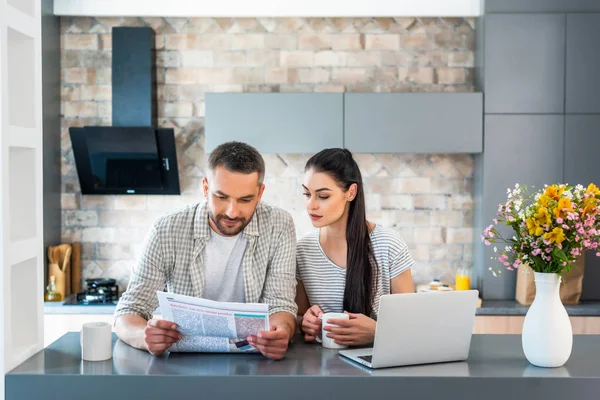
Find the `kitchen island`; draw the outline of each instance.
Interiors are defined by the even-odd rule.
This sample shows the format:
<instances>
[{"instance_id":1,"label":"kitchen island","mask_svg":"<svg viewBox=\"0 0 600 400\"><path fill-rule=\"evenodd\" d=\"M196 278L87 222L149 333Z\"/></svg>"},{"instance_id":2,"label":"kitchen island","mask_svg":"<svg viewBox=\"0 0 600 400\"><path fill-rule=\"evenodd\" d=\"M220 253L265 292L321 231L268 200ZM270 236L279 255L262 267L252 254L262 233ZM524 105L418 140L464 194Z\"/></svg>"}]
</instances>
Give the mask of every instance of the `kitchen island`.
<instances>
[{"instance_id":1,"label":"kitchen island","mask_svg":"<svg viewBox=\"0 0 600 400\"><path fill-rule=\"evenodd\" d=\"M597 399L600 392L600 335L575 335L572 356L565 366L552 369L539 368L529 364L522 353L520 335L473 335L468 361L372 370L342 358L337 352L314 344L306 344L297 336L283 361L271 361L258 354L192 354L172 353L156 357L128 346L114 337L113 358L102 362L81 361L79 333L70 332L8 373L5 378L6 400L55 399L117 400L122 399L248 399L367 399L469 399L504 400L512 398L533 400Z\"/></svg>"}]
</instances>

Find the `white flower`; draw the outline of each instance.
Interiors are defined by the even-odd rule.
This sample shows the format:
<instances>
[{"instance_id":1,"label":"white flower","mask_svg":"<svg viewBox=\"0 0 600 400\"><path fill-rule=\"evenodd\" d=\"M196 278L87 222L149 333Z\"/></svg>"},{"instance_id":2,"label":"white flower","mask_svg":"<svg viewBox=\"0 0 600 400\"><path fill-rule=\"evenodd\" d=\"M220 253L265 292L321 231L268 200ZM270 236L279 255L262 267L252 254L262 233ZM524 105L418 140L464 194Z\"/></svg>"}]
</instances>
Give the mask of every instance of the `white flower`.
<instances>
[{"instance_id":1,"label":"white flower","mask_svg":"<svg viewBox=\"0 0 600 400\"><path fill-rule=\"evenodd\" d=\"M521 211L518 214L519 218L522 220L526 219L525 214L525 212Z\"/></svg>"},{"instance_id":2,"label":"white flower","mask_svg":"<svg viewBox=\"0 0 600 400\"><path fill-rule=\"evenodd\" d=\"M528 259L528 255L526 254L525 253L522 257L523 261L524 260Z\"/></svg>"},{"instance_id":3,"label":"white flower","mask_svg":"<svg viewBox=\"0 0 600 400\"><path fill-rule=\"evenodd\" d=\"M511 249L511 247L509 246L505 246L505 251L509 252Z\"/></svg>"},{"instance_id":4,"label":"white flower","mask_svg":"<svg viewBox=\"0 0 600 400\"><path fill-rule=\"evenodd\" d=\"M581 184L577 184L579 185L576 185L575 189L579 191L583 191L584 189L584 188Z\"/></svg>"},{"instance_id":5,"label":"white flower","mask_svg":"<svg viewBox=\"0 0 600 400\"><path fill-rule=\"evenodd\" d=\"M497 253L497 249L498 250L496 246L494 246L493 250L496 254Z\"/></svg>"},{"instance_id":6,"label":"white flower","mask_svg":"<svg viewBox=\"0 0 600 400\"><path fill-rule=\"evenodd\" d=\"M521 209L523 202L522 200L516 200L514 204L515 204L515 210L517 211L521 210Z\"/></svg>"}]
</instances>

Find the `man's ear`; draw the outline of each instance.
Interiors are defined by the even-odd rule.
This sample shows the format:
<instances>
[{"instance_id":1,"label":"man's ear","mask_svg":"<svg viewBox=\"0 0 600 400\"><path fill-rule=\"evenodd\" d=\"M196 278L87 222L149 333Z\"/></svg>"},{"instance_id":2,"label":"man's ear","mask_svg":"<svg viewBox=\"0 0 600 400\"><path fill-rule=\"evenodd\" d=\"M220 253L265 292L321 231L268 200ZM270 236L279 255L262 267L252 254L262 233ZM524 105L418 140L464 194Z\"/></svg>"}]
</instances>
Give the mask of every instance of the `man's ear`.
<instances>
[{"instance_id":1,"label":"man's ear","mask_svg":"<svg viewBox=\"0 0 600 400\"><path fill-rule=\"evenodd\" d=\"M265 189L265 185L264 183L260 186L259 190L257 199L258 199L257 203L260 202Z\"/></svg>"},{"instance_id":2,"label":"man's ear","mask_svg":"<svg viewBox=\"0 0 600 400\"><path fill-rule=\"evenodd\" d=\"M202 179L202 186L204 195L207 200L209 196L209 189L208 180L206 176Z\"/></svg>"}]
</instances>

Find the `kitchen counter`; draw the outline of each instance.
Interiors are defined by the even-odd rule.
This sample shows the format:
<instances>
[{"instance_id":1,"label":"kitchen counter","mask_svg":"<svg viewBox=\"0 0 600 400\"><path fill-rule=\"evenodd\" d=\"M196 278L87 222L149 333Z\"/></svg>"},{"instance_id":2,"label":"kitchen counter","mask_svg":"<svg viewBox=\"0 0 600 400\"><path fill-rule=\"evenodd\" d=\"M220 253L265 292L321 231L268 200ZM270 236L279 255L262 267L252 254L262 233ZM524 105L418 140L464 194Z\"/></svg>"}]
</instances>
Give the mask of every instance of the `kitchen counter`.
<instances>
[{"instance_id":1,"label":"kitchen counter","mask_svg":"<svg viewBox=\"0 0 600 400\"><path fill-rule=\"evenodd\" d=\"M319 345L304 343L296 338L283 361L269 360L258 354L167 354L157 357L130 347L114 337L113 359L101 362L82 362L78 333L68 333L5 375L6 400L47 399L70 399L103 400L108 397L113 400L138 398L149 399L181 398L260 399L368 399L405 397L411 399L467 399L505 400L509 398L536 400L597 398L600 388L600 335L575 335L572 356L564 367L550 369L534 367L527 362L523 354L520 335L473 335L468 361L372 370L344 359L334 350L325 349Z\"/></svg>"},{"instance_id":2,"label":"kitchen counter","mask_svg":"<svg viewBox=\"0 0 600 400\"><path fill-rule=\"evenodd\" d=\"M115 305L64 305L60 302L54 303L46 302L44 305L44 314L113 314L115 309ZM483 300L481 308L476 309L476 315L491 315L512 316L525 315L529 307L521 305L513 300ZM567 312L571 316L600 316L600 301L591 301L589 302L583 302L578 305L566 305Z\"/></svg>"},{"instance_id":3,"label":"kitchen counter","mask_svg":"<svg viewBox=\"0 0 600 400\"><path fill-rule=\"evenodd\" d=\"M513 300L484 300L482 303L482 307L477 309L476 315L518 316L519 315L524 316L529 308L529 306L522 305ZM589 301L574 305L565 305L568 315L573 316L600 316L600 301Z\"/></svg>"}]
</instances>

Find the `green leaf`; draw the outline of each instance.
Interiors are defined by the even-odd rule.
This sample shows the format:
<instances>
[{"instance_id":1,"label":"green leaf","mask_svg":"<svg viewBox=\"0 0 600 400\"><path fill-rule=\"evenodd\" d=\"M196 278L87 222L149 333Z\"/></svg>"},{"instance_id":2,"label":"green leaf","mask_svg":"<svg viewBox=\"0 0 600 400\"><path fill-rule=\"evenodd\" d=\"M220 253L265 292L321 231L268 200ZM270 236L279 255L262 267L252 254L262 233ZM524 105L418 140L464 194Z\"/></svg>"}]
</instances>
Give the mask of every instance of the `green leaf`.
<instances>
[{"instance_id":1,"label":"green leaf","mask_svg":"<svg viewBox=\"0 0 600 400\"><path fill-rule=\"evenodd\" d=\"M546 261L542 260L540 256L530 256L529 258L532 260L534 265L530 266L537 272L542 272L544 269L547 263Z\"/></svg>"},{"instance_id":2,"label":"green leaf","mask_svg":"<svg viewBox=\"0 0 600 400\"><path fill-rule=\"evenodd\" d=\"M567 256L563 250L564 249L554 248L552 252L552 256L555 258L559 259L562 262L568 261L568 260Z\"/></svg>"}]
</instances>

